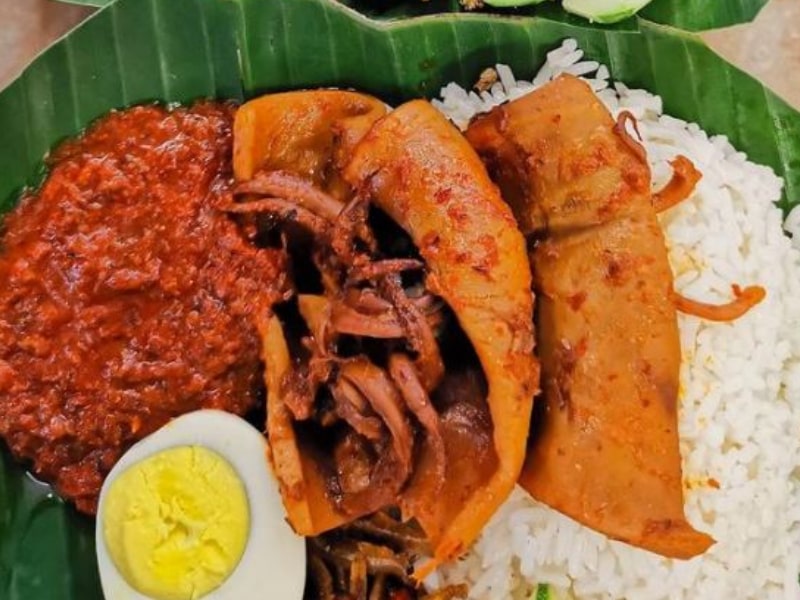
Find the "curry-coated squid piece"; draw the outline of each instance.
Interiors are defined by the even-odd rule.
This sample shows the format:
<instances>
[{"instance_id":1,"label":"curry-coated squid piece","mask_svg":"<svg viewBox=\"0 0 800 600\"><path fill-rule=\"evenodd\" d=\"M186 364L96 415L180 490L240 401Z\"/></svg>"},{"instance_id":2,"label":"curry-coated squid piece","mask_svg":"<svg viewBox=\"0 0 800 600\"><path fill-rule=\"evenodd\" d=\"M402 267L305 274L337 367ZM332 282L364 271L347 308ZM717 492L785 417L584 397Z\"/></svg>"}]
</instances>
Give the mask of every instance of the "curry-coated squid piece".
<instances>
[{"instance_id":1,"label":"curry-coated squid piece","mask_svg":"<svg viewBox=\"0 0 800 600\"><path fill-rule=\"evenodd\" d=\"M294 92L261 98L243 106L236 118L236 174L239 181L230 211L258 220L277 230L297 269L312 267L315 277L296 278L298 295L261 319L267 393L267 432L271 456L290 522L299 534L314 536L391 507L423 528L434 558L417 576L467 550L497 508L513 489L523 465L533 400L538 384L538 364L534 357L532 285L524 238L477 155L460 133L426 101L409 102L389 113L374 99L350 92ZM269 117L279 105L300 120L302 127L275 125ZM268 128L270 135L249 131L253 127ZM283 136L283 145L273 142L275 134Z\"/></svg>"},{"instance_id":2,"label":"curry-coated squid piece","mask_svg":"<svg viewBox=\"0 0 800 600\"><path fill-rule=\"evenodd\" d=\"M678 157L672 182L653 199L650 174L643 148L625 128L633 118L624 113L616 123L588 86L576 78L565 76L537 91L480 117L469 128L466 136L485 161L513 209L524 234L533 242L530 256L538 298L537 327L545 407L541 422L536 422L520 484L537 499L588 526L611 537L670 557L687 558L702 553L714 542L709 536L694 529L685 519L677 413L680 355L676 307L692 309L692 302L676 296L664 238L656 213L690 194L699 176L687 159ZM729 306L711 307L701 316L736 317L764 297L759 287L736 291L737 297Z\"/></svg>"},{"instance_id":3,"label":"curry-coated squid piece","mask_svg":"<svg viewBox=\"0 0 800 600\"><path fill-rule=\"evenodd\" d=\"M533 398L538 386L538 365L533 357L532 295L523 239L510 210L503 202L480 161L465 139L426 101L412 101L395 110L374 126L361 143L344 173L358 195L367 197L409 233L427 267L425 286L449 306L475 350L486 384L486 397L469 399L477 373L462 374L464 381L453 383L455 397L442 403L448 416L441 423L448 457L443 488L436 493L422 478L413 481L400 500L405 514L416 517L433 541L436 561L450 560L465 551L513 488L523 460Z\"/></svg>"},{"instance_id":4,"label":"curry-coated squid piece","mask_svg":"<svg viewBox=\"0 0 800 600\"><path fill-rule=\"evenodd\" d=\"M281 93L263 96L245 104L237 111L234 126L234 173L237 181L235 202L228 207L229 212L280 223L284 237L306 234L329 241L334 224L345 210L349 194L340 172L355 146L371 126L386 113L386 106L374 97L349 91L320 90ZM271 460L290 524L300 534L310 536L335 528L349 520L348 515L337 512L328 500L329 487L317 463L319 447L307 436L298 435L295 425L298 420L310 420L313 401L321 379L327 375L328 365L319 359L315 370L298 369L289 347L283 323L272 313L261 315L259 321L268 400L266 429ZM308 386L299 391L297 381L302 376L307 376ZM316 254L316 262L323 270L327 263L326 257ZM256 233L256 224L250 222L251 229Z\"/></svg>"}]
</instances>

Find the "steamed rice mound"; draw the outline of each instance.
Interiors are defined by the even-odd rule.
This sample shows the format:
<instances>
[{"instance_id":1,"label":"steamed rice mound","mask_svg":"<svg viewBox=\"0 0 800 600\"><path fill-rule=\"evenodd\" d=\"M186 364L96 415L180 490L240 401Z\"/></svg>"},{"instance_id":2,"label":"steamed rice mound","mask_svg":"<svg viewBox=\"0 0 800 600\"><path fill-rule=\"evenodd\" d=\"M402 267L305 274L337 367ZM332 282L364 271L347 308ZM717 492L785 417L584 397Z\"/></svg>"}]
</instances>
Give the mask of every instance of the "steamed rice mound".
<instances>
[{"instance_id":1,"label":"steamed rice mound","mask_svg":"<svg viewBox=\"0 0 800 600\"><path fill-rule=\"evenodd\" d=\"M795 245L783 232L783 213L774 205L781 198L782 182L769 168L751 163L722 136L710 137L698 127L663 114L660 97L609 82L609 71L597 62L586 61L573 39L551 52L533 82L516 81L508 66L497 65L499 80L486 92L467 92L453 83L445 87L437 106L462 128L476 114L524 94L565 72L586 78L614 115L626 109L637 118L653 173L654 191L664 185L672 173L668 160L684 153L704 175L691 198L661 215L678 292L704 302L721 303L731 298L730 283L759 284L767 289L767 299L742 318L731 323L714 323L679 314L682 351L680 428L687 516L692 524L718 541L707 553L689 561L671 560L610 540L543 506L519 489L500 510L465 559L440 570L427 582L432 586L469 581L471 599L529 598L539 583L548 583L564 594L585 600L597 598L636 600L719 599L798 600L800 590L800 314L800 211L791 216L786 227L795 230Z\"/></svg>"}]
</instances>

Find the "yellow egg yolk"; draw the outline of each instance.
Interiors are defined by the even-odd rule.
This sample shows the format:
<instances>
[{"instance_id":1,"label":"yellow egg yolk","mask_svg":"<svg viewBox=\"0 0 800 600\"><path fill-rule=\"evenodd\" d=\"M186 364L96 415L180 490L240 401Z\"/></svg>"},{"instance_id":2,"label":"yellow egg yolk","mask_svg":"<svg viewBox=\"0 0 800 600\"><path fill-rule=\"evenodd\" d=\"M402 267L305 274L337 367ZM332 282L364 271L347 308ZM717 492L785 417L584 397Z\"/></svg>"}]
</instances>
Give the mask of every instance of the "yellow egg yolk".
<instances>
[{"instance_id":1,"label":"yellow egg yolk","mask_svg":"<svg viewBox=\"0 0 800 600\"><path fill-rule=\"evenodd\" d=\"M105 541L110 557L129 585L141 593L158 600L193 600L202 597L221 585L237 566L246 546L249 528L249 506L244 486L232 466L219 455L203 447L192 446L168 449L153 455L128 468L110 485L101 510Z\"/></svg>"}]
</instances>

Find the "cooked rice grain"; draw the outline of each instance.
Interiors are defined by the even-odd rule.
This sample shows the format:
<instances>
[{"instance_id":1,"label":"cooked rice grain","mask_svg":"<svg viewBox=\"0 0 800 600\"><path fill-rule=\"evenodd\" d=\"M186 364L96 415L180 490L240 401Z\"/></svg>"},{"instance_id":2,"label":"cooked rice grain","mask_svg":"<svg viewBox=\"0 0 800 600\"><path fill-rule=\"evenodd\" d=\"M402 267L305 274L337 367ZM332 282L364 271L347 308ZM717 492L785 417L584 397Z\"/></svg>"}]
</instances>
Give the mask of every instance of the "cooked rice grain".
<instances>
[{"instance_id":1,"label":"cooked rice grain","mask_svg":"<svg viewBox=\"0 0 800 600\"><path fill-rule=\"evenodd\" d=\"M626 109L636 116L652 166L654 190L665 184L672 173L668 161L680 153L689 157L704 175L691 199L661 215L678 291L701 301L722 302L731 298L731 283L763 285L767 290L767 300L735 323L713 323L679 315L682 349L680 432L684 469L687 516L695 527L711 534L718 542L704 555L688 561L666 559L606 538L538 503L519 490L504 504L466 558L435 573L429 584L469 581L472 599L529 598L537 583L547 583L580 599L675 600L800 600L800 335L800 209L785 223L795 242L783 234L782 214L774 203L780 199L783 183L769 168L751 163L722 136L709 136L697 126L664 114L660 97L610 81L607 67L584 58L575 40L567 40L550 54L533 81L518 81L509 67L497 64L498 81L484 93L469 92L451 82L436 105L463 129L474 115L522 95L565 72L585 78L614 115Z\"/></svg>"}]
</instances>

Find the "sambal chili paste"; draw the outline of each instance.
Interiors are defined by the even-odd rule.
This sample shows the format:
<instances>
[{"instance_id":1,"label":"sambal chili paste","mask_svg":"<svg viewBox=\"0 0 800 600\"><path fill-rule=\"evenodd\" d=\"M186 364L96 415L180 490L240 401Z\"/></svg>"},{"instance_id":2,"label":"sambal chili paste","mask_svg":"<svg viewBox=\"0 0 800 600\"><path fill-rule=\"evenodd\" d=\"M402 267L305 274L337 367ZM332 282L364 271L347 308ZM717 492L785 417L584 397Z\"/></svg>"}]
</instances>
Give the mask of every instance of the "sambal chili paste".
<instances>
[{"instance_id":1,"label":"sambal chili paste","mask_svg":"<svg viewBox=\"0 0 800 600\"><path fill-rule=\"evenodd\" d=\"M108 115L77 139L64 144L51 156L49 177L37 192L25 195L16 209L5 218L0 243L0 433L16 456L28 462L38 476L54 484L58 492L85 512L94 513L102 480L125 449L178 414L201 408L217 408L240 414L255 406L259 376L259 345L253 314L266 308L282 293L284 266L279 251L258 249L244 238L235 224L218 208L230 199L232 106L202 102L190 108L138 107Z\"/></svg>"}]
</instances>

